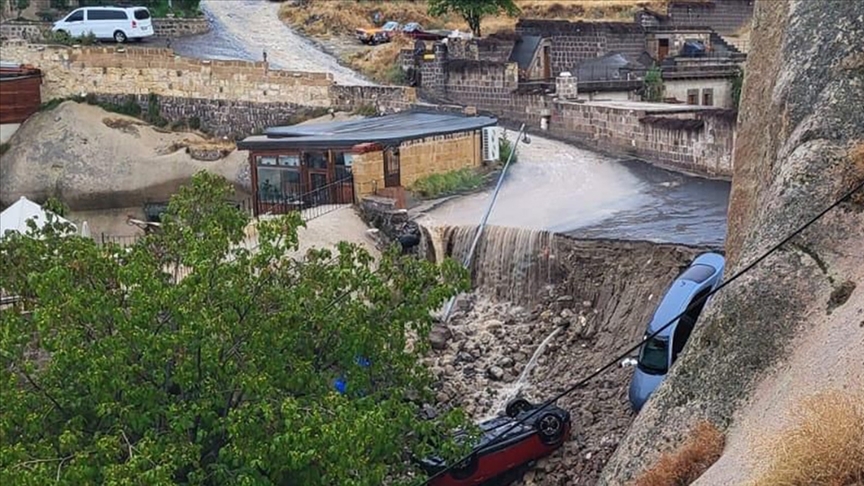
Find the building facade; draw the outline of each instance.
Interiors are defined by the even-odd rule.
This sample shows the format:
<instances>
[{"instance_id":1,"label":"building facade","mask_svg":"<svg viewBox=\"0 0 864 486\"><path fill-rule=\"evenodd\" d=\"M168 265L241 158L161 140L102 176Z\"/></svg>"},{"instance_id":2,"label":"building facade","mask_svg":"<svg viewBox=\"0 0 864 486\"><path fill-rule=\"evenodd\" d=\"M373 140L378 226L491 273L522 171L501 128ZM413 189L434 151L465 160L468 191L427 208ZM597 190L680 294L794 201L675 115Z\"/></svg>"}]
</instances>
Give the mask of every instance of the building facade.
<instances>
[{"instance_id":1,"label":"building facade","mask_svg":"<svg viewBox=\"0 0 864 486\"><path fill-rule=\"evenodd\" d=\"M312 206L328 204L351 204L368 195L383 194L404 202L404 190L423 176L483 165L481 129L496 125L498 120L489 117L406 112L397 114L352 121L269 128L264 135L249 137L237 143L238 149L248 150L253 196L253 211L255 215L267 213L279 214Z\"/></svg>"}]
</instances>

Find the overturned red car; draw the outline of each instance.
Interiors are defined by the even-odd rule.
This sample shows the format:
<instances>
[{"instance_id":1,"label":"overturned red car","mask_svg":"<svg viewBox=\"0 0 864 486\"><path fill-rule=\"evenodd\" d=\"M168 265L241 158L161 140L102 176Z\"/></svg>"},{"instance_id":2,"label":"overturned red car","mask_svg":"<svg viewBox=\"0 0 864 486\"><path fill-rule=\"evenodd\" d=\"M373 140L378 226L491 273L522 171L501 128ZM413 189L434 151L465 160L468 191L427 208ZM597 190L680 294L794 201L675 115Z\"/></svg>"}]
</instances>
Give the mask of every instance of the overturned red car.
<instances>
[{"instance_id":1,"label":"overturned red car","mask_svg":"<svg viewBox=\"0 0 864 486\"><path fill-rule=\"evenodd\" d=\"M507 405L505 415L482 422L478 425L482 434L469 457L454 466L441 475L433 478L429 484L433 486L460 486L492 484L501 485L515 480L530 467L536 460L549 455L561 446L569 437L571 429L571 418L569 412L556 406L551 405L529 417L538 407L523 399L517 399ZM430 476L438 474L448 466L444 461L436 457L427 457L417 461L421 468Z\"/></svg>"}]
</instances>

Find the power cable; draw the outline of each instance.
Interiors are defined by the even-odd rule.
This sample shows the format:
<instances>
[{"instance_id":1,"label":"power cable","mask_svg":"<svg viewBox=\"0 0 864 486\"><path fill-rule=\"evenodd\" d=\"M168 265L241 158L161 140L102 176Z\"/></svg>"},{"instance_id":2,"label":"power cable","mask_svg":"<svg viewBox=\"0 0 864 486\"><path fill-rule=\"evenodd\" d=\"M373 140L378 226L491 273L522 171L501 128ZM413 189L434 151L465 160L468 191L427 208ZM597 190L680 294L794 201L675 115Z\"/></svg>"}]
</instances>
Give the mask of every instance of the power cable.
<instances>
[{"instance_id":1,"label":"power cable","mask_svg":"<svg viewBox=\"0 0 864 486\"><path fill-rule=\"evenodd\" d=\"M813 224L854 194L864 186L864 179L851 190L787 236L730 278L710 292L692 302L686 309L671 319L655 332L643 338L641 342L629 348L615 358L558 394L535 408L527 415L520 419L485 443L484 447L494 444L513 430L523 424L546 408L587 383L609 369L615 366L634 351L639 349L645 342L655 337L674 323L686 313L691 307L701 303L742 276ZM423 486L429 485L432 480L442 476L451 470L457 465L471 458L476 450L472 451L424 480Z\"/></svg>"}]
</instances>

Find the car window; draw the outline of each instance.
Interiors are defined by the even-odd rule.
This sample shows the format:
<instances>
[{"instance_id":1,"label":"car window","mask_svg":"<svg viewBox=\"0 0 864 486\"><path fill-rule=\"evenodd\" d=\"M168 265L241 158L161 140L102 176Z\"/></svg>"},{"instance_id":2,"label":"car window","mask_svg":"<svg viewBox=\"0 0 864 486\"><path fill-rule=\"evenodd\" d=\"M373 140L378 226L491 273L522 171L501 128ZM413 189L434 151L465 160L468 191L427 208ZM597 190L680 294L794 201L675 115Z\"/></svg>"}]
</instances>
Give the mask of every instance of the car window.
<instances>
[{"instance_id":1,"label":"car window","mask_svg":"<svg viewBox=\"0 0 864 486\"><path fill-rule=\"evenodd\" d=\"M715 269L710 266L702 264L695 264L688 268L679 278L679 280L688 280L697 283L701 283L705 281L715 273Z\"/></svg>"},{"instance_id":2,"label":"car window","mask_svg":"<svg viewBox=\"0 0 864 486\"><path fill-rule=\"evenodd\" d=\"M101 10L103 9L95 10L88 10L88 20L129 20L125 12L126 11L118 10Z\"/></svg>"},{"instance_id":3,"label":"car window","mask_svg":"<svg viewBox=\"0 0 864 486\"><path fill-rule=\"evenodd\" d=\"M64 20L67 22L74 22L83 21L84 19L84 12L83 10L79 10L72 13Z\"/></svg>"},{"instance_id":4,"label":"car window","mask_svg":"<svg viewBox=\"0 0 864 486\"><path fill-rule=\"evenodd\" d=\"M668 341L655 336L654 338L647 340L641 348L638 363L639 368L650 374L664 374L668 369L667 356L668 358Z\"/></svg>"},{"instance_id":5,"label":"car window","mask_svg":"<svg viewBox=\"0 0 864 486\"><path fill-rule=\"evenodd\" d=\"M137 20L145 20L150 18L151 17L149 11L146 9L138 9L134 11L134 15Z\"/></svg>"},{"instance_id":6,"label":"car window","mask_svg":"<svg viewBox=\"0 0 864 486\"><path fill-rule=\"evenodd\" d=\"M398 26L398 22L392 21L387 23L383 26L383 30L393 30L397 28Z\"/></svg>"}]
</instances>

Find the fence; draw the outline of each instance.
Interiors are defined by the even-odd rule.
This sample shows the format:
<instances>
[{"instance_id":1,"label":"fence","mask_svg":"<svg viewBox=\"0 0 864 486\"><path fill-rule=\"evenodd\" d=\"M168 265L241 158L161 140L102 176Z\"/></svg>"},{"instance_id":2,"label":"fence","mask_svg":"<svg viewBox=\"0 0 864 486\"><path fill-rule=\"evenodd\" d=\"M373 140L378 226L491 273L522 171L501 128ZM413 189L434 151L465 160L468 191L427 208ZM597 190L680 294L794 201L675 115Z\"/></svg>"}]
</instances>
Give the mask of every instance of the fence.
<instances>
[{"instance_id":1,"label":"fence","mask_svg":"<svg viewBox=\"0 0 864 486\"><path fill-rule=\"evenodd\" d=\"M301 194L279 194L262 196L260 194L255 213L256 215L286 214L295 211L299 211L303 220L308 221L340 208L347 204L354 204L354 192L353 177L349 176Z\"/></svg>"}]
</instances>

